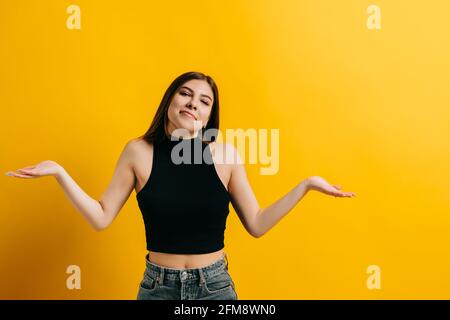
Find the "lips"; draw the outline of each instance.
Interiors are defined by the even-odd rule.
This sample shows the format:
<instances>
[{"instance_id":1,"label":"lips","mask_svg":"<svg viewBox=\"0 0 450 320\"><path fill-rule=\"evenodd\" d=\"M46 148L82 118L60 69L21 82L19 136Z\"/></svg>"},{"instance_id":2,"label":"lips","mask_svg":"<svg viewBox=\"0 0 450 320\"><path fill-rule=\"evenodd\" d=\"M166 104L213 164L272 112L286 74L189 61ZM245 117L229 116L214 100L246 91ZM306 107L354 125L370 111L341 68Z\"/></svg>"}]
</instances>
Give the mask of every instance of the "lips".
<instances>
[{"instance_id":1,"label":"lips","mask_svg":"<svg viewBox=\"0 0 450 320\"><path fill-rule=\"evenodd\" d=\"M198 119L195 117L195 115L188 111L184 110L183 110L181 111L180 112L180 113L184 113L188 115L189 116L190 116L196 120Z\"/></svg>"}]
</instances>

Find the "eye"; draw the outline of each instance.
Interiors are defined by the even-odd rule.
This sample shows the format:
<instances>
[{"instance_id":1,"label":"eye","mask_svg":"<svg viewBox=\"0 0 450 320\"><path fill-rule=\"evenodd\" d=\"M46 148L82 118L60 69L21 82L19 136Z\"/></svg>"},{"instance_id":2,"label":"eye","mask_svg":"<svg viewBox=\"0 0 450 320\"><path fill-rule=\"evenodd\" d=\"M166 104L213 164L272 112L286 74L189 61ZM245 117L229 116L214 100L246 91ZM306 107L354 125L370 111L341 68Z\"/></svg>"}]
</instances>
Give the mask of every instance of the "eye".
<instances>
[{"instance_id":1,"label":"eye","mask_svg":"<svg viewBox=\"0 0 450 320\"><path fill-rule=\"evenodd\" d=\"M183 96L189 95L190 97L190 94L189 93L184 91L180 91L179 94ZM203 103L208 106L209 106L208 102L204 100L202 100L202 104Z\"/></svg>"}]
</instances>

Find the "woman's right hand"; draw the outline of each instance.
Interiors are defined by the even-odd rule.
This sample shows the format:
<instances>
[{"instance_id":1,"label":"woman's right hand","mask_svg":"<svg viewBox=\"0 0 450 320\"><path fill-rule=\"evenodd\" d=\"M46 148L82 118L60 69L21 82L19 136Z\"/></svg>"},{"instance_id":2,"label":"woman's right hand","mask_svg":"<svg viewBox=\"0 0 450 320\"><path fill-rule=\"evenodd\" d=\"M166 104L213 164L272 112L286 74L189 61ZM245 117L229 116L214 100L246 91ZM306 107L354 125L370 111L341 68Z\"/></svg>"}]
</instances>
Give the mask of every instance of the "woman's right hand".
<instances>
[{"instance_id":1,"label":"woman's right hand","mask_svg":"<svg viewBox=\"0 0 450 320\"><path fill-rule=\"evenodd\" d=\"M5 175L28 179L32 178L36 178L46 176L55 176L59 173L62 168L59 164L54 161L47 160L32 166L28 166L20 169L17 169L16 172L12 171L8 171Z\"/></svg>"}]
</instances>

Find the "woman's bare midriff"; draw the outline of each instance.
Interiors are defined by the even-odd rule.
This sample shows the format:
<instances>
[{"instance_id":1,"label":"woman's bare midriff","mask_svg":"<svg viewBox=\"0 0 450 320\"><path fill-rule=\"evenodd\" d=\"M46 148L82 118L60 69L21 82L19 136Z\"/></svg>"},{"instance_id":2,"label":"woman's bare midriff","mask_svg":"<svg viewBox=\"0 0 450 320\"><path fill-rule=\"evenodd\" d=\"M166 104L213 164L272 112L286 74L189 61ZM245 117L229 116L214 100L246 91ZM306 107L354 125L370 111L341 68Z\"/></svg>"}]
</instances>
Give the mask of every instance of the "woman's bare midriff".
<instances>
[{"instance_id":1,"label":"woman's bare midriff","mask_svg":"<svg viewBox=\"0 0 450 320\"><path fill-rule=\"evenodd\" d=\"M224 256L224 250L222 249L215 252L204 254L191 254L187 255L181 254L172 254L150 251L149 252L149 261L160 266L175 269L182 269L201 268L209 265L217 261Z\"/></svg>"}]
</instances>

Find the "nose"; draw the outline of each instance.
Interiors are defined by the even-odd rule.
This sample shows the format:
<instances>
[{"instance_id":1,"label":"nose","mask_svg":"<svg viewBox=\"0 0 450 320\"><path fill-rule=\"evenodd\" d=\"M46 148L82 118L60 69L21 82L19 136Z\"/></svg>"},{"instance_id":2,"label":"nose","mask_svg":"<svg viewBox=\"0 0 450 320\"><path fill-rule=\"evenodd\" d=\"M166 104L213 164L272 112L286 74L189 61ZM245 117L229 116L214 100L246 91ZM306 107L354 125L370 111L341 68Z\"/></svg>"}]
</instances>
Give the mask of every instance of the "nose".
<instances>
[{"instance_id":1,"label":"nose","mask_svg":"<svg viewBox=\"0 0 450 320\"><path fill-rule=\"evenodd\" d=\"M187 107L190 109L194 108L192 109L196 110L197 110L197 108L196 103L195 105L192 100L188 102Z\"/></svg>"}]
</instances>

